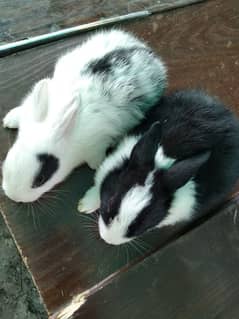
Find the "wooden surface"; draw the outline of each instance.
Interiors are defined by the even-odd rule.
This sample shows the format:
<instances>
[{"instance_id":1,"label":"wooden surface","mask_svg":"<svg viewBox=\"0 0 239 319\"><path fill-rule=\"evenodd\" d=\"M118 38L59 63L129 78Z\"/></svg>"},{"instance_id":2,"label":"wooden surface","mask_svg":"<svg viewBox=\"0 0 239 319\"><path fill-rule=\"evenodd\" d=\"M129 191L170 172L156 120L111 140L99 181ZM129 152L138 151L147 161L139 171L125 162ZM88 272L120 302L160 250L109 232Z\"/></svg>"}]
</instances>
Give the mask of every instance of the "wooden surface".
<instances>
[{"instance_id":1,"label":"wooden surface","mask_svg":"<svg viewBox=\"0 0 239 319\"><path fill-rule=\"evenodd\" d=\"M49 312L53 317L57 315L59 310L70 305L72 299L80 293L93 292L97 284L116 271L123 274L126 270L122 267L151 252L160 249L154 256L163 256L168 243L176 240L182 234L183 228L165 229L146 236L144 246L135 251L111 247L100 241L92 228L92 222L76 212L77 201L92 182L92 172L86 167L77 170L66 182L58 187L58 193L52 193L53 198L41 202L41 206L23 206L12 203L0 194L1 211L17 243L19 249L32 274ZM160 15L141 21L124 24L122 27L135 33L146 40L164 59L169 66L169 77L170 89L189 87L202 87L212 94L220 96L223 101L228 104L239 114L238 83L239 57L239 2L235 0L212 0L204 3ZM34 82L50 74L57 57L83 40L84 35L22 52L0 60L0 118L10 109L18 104ZM88 300L77 315L81 318L107 318L112 312L110 295L125 294L122 290L118 290L113 294L110 284L111 280L107 280L101 296L98 291L91 299L88 307ZM185 272L179 284L171 287L176 290L180 290L181 298L188 298L187 289L190 283L198 289L197 294L206 294L208 285L200 286L203 276L202 268L197 272L192 267L189 274L190 282L184 281L189 270L180 268L176 274L180 275ZM148 293L146 279L151 272L151 265L132 267L129 273L130 278L122 280L122 287L126 290L125 283L138 282L138 290L144 294ZM170 312L170 291L164 294L165 287L160 290L159 280L154 291L166 298L165 309L155 305L155 299L146 306L141 298L138 304L139 310L145 305L144 314L154 306L159 318L166 319L174 318L164 315ZM15 134L0 128L1 159L3 159ZM170 274L177 270L175 265L165 271L154 263L151 274L155 274L157 268L159 278L170 278ZM192 318L174 299L172 307L180 319ZM197 240L197 235L194 239L195 251L200 250L201 258L208 258L204 241ZM207 310L205 303L192 304L197 299L191 299L191 307L195 306L199 314ZM232 319L222 313L217 317L212 310L212 316L203 318ZM214 217L209 226L205 222L206 232L214 232ZM216 306L217 294L207 294L204 298L208 297ZM223 217L217 225L218 232L224 228ZM105 299L108 308L107 317L102 304ZM177 240L174 247L180 246L184 247L184 242ZM128 296L133 299L134 284L131 291L129 288ZM225 267L217 258L218 269ZM125 314L119 317L123 319L134 318ZM144 276L146 280L141 284L138 279ZM122 302L122 308L128 302L126 297ZM118 302L117 311L123 311ZM221 255L227 246L222 246ZM225 252L228 259L231 251ZM129 313L134 310L129 304ZM195 260L192 254L191 264ZM139 270L140 276L135 275ZM219 280L215 287L219 287ZM167 260L164 265L167 269ZM233 261L237 262L235 255ZM234 274L236 280L239 278Z\"/></svg>"},{"instance_id":2,"label":"wooden surface","mask_svg":"<svg viewBox=\"0 0 239 319\"><path fill-rule=\"evenodd\" d=\"M179 239L168 247L150 256L128 271L118 274L107 286L91 295L87 296L84 303L74 317L78 319L96 319L100 318L109 319L113 318L138 319L209 319L238 319L239 311L239 274L238 270L239 260L239 221L237 220L238 206L233 204L211 220L192 232ZM72 310L72 305L65 312Z\"/></svg>"},{"instance_id":3,"label":"wooden surface","mask_svg":"<svg viewBox=\"0 0 239 319\"><path fill-rule=\"evenodd\" d=\"M57 31L61 29L78 25L110 17L129 13L142 10L148 10L157 11L166 10L189 3L199 2L204 0L163 0L159 1L155 0L80 0L25 0L0 0L0 44L11 42L46 33Z\"/></svg>"}]
</instances>

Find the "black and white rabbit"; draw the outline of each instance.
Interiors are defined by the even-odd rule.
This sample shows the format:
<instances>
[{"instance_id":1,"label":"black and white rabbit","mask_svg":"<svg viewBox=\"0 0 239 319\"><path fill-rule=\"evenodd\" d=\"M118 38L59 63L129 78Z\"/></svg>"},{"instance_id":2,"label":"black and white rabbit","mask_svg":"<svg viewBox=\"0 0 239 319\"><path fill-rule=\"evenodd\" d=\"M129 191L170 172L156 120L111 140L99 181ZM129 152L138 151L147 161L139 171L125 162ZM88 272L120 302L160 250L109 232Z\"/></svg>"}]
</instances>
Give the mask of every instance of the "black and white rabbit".
<instances>
[{"instance_id":1,"label":"black and white rabbit","mask_svg":"<svg viewBox=\"0 0 239 319\"><path fill-rule=\"evenodd\" d=\"M109 31L99 32L89 38L86 42L64 55L57 61L52 78L44 79L38 82L19 107L12 109L3 120L4 127L20 129L16 141L10 150L3 165L3 178L2 187L8 197L15 201L26 202L34 201L62 180L77 166L85 162L93 169L97 168L105 157L106 149L117 142L125 133L137 125L142 119L144 115L161 95L166 85L166 69L160 58L144 43L129 33L114 29Z\"/></svg>"},{"instance_id":2,"label":"black and white rabbit","mask_svg":"<svg viewBox=\"0 0 239 319\"><path fill-rule=\"evenodd\" d=\"M95 185L90 189L79 203L79 211L90 212L98 210L99 214L99 229L100 235L107 243L117 245L125 243L149 230L188 221L215 208L222 203L233 189L239 176L239 121L221 102L207 95L201 91L191 90L184 90L161 98L160 102L149 111L144 121L123 140L112 154L105 159L95 176Z\"/></svg>"}]
</instances>

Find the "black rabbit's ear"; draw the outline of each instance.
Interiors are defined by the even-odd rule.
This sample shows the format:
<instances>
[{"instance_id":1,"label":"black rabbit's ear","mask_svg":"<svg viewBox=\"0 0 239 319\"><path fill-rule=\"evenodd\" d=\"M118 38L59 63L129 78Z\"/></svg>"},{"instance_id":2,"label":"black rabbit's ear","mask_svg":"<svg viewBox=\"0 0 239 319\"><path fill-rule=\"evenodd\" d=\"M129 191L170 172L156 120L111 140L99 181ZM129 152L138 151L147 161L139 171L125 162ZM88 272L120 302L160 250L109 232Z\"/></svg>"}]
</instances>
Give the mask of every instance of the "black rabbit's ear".
<instances>
[{"instance_id":1,"label":"black rabbit's ear","mask_svg":"<svg viewBox=\"0 0 239 319\"><path fill-rule=\"evenodd\" d=\"M210 155L210 151L206 151L206 152L201 153L192 157L176 162L168 169L163 172L163 181L165 185L169 190L174 191L186 184L190 179L194 177L203 164L205 164L208 159L209 159Z\"/></svg>"},{"instance_id":2,"label":"black rabbit's ear","mask_svg":"<svg viewBox=\"0 0 239 319\"><path fill-rule=\"evenodd\" d=\"M160 122L155 122L150 128L142 137L139 141L134 147L131 154L130 161L133 165L143 166L144 165L153 163L155 155L157 151L161 136L161 126Z\"/></svg>"}]
</instances>

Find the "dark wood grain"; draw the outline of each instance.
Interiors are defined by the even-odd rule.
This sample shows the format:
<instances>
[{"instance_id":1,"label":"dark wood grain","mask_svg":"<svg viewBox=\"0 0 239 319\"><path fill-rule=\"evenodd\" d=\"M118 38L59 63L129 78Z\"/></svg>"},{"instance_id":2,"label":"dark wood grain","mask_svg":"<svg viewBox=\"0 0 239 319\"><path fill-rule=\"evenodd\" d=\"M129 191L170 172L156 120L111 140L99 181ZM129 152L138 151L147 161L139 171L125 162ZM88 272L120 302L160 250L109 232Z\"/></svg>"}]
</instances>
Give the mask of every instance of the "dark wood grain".
<instances>
[{"instance_id":1,"label":"dark wood grain","mask_svg":"<svg viewBox=\"0 0 239 319\"><path fill-rule=\"evenodd\" d=\"M198 2L203 0L163 0L159 1L155 0L91 0L41 0L35 1L17 0L0 0L0 44L11 42L46 33L57 31L61 29L95 21L100 19L129 13L142 10L151 10L155 11L168 10L178 6L183 6L192 3Z\"/></svg>"},{"instance_id":2,"label":"dark wood grain","mask_svg":"<svg viewBox=\"0 0 239 319\"><path fill-rule=\"evenodd\" d=\"M110 284L87 298L73 318L78 319L97 319L101 318L108 319L114 318L127 319L160 319L203 319L237 319L239 312L239 274L238 270L239 260L239 225L237 217L238 205L234 203L211 220L192 232L182 237L166 248L152 255L128 271L118 274ZM62 318L60 313L53 318ZM72 305L65 312L71 311Z\"/></svg>"},{"instance_id":3,"label":"dark wood grain","mask_svg":"<svg viewBox=\"0 0 239 319\"><path fill-rule=\"evenodd\" d=\"M0 200L2 213L17 243L19 249L32 274L50 314L54 314L63 306L69 304L73 296L86 291L111 274L130 262L153 250L164 246L180 234L182 230L180 226L173 231L167 230L156 232L145 239L148 245L145 252L130 252L129 256L125 250L119 251L113 247L108 246L96 238L92 238L94 234L92 230L88 228L88 221L77 215L76 210L77 200L89 186L92 182L92 172L85 167L74 172L58 189L64 191L58 194L56 199L41 201L45 208L34 206L34 219L31 207L19 206L12 203L2 196ZM214 0L161 15L156 15L147 20L124 24L122 27L134 32L139 36L145 39L164 59L169 66L169 89L188 87L202 87L211 93L218 96L239 114L238 83L239 53L239 4L237 0L230 0L226 2L222 0ZM57 57L82 41L87 34L22 52L0 60L0 118L9 110L18 104L34 82L50 74ZM14 134L0 128L1 159L3 159L14 138ZM94 312L92 307L91 318L98 318L93 316Z\"/></svg>"},{"instance_id":4,"label":"dark wood grain","mask_svg":"<svg viewBox=\"0 0 239 319\"><path fill-rule=\"evenodd\" d=\"M15 239L20 252L27 266L33 275L36 284L42 296L48 311L53 314L63 305L67 305L71 300L73 296L89 289L126 265L136 261L152 251L164 246L175 239L184 230L181 225L173 229L165 229L159 233L155 232L144 237L144 245L129 250L108 246L99 238L93 221L89 221L88 218L78 214L76 210L77 202L83 192L92 183L92 174L86 167L76 171L62 186L57 188L61 193L56 196L57 199L42 199L40 206L34 203L33 208L26 205L16 205L1 196L1 211Z\"/></svg>"}]
</instances>

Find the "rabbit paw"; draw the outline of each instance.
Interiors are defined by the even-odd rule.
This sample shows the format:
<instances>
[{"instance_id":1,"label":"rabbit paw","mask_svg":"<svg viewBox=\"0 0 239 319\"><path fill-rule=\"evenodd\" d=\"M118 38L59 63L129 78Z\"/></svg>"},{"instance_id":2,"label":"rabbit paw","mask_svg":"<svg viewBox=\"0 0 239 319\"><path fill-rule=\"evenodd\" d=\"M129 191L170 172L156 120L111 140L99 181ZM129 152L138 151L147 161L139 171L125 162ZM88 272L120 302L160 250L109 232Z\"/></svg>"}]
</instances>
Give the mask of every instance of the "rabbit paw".
<instances>
[{"instance_id":1,"label":"rabbit paw","mask_svg":"<svg viewBox=\"0 0 239 319\"><path fill-rule=\"evenodd\" d=\"M100 206L100 197L98 189L96 186L93 186L86 192L83 198L79 201L78 206L78 211L84 213L92 213L97 210Z\"/></svg>"},{"instance_id":2,"label":"rabbit paw","mask_svg":"<svg viewBox=\"0 0 239 319\"><path fill-rule=\"evenodd\" d=\"M19 107L17 107L9 111L6 115L3 120L3 127L6 128L14 129L18 128L19 124Z\"/></svg>"}]
</instances>

